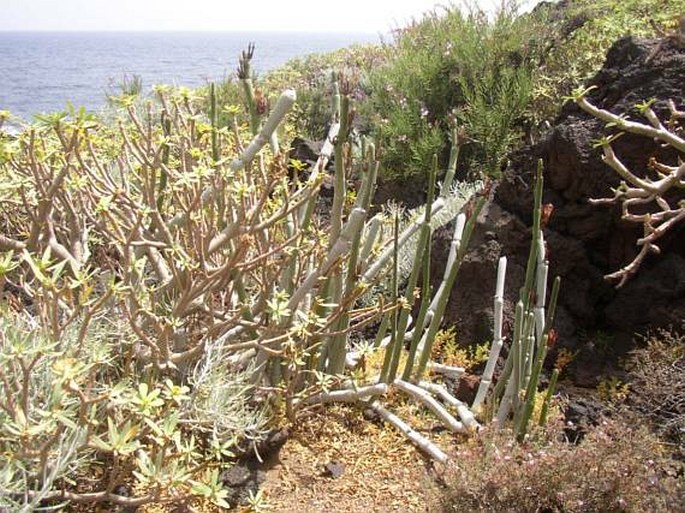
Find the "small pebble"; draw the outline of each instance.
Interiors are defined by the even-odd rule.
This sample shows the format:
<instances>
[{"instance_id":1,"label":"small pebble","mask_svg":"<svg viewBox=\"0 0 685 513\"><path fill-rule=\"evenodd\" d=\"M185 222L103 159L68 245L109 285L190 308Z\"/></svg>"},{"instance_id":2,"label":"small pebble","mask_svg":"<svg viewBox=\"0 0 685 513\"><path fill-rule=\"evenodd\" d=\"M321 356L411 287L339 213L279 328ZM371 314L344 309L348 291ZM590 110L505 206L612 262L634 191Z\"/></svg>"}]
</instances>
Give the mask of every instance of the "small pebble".
<instances>
[{"instance_id":1,"label":"small pebble","mask_svg":"<svg viewBox=\"0 0 685 513\"><path fill-rule=\"evenodd\" d=\"M339 477L344 473L345 467L344 463L335 460L329 462L324 465L324 469L323 474L325 477L329 477L335 479Z\"/></svg>"}]
</instances>

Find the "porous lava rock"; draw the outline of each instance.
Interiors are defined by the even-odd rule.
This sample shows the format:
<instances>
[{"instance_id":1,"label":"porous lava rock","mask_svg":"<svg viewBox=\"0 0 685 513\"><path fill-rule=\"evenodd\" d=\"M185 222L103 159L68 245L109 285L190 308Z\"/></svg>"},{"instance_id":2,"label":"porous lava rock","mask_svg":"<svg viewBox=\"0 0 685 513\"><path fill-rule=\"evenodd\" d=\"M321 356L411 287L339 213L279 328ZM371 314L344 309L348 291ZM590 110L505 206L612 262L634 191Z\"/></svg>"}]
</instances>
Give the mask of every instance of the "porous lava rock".
<instances>
[{"instance_id":1,"label":"porous lava rock","mask_svg":"<svg viewBox=\"0 0 685 513\"><path fill-rule=\"evenodd\" d=\"M492 338L492 304L498 258L504 255L509 257L505 302L505 332L512 323L513 311L523 279L530 240L535 169L539 158L543 160L545 183L542 202L554 204L554 214L545 232L550 260L550 276L561 275L562 281L556 324L561 346L577 349L588 341L587 333L602 331L611 333L615 346L626 346L636 332L644 332L651 328L678 326L685 317L685 226L681 225L659 241L662 255L652 255L643 263L639 273L619 290L603 276L626 265L637 253L636 241L642 234L642 227L620 220L620 206L593 205L587 200L612 196L611 189L619 184L618 175L601 160L601 149L594 148L594 141L608 133L602 123L568 102L542 141L513 155L503 177L495 187L491 200L481 215L446 312L445 324L457 324L460 341L474 344ZM681 108L685 97L685 49L667 39L641 40L628 37L617 41L609 51L604 66L588 85L596 87L587 95L592 104L616 113L624 113L634 120L643 120L634 105L655 98L652 108L663 119L668 117L667 101L672 98ZM644 175L650 157L670 165L678 164L678 153L644 137L625 134L613 144L617 156L635 174ZM452 228L448 226L436 233L434 246L433 284L437 286L447 256Z\"/></svg>"}]
</instances>

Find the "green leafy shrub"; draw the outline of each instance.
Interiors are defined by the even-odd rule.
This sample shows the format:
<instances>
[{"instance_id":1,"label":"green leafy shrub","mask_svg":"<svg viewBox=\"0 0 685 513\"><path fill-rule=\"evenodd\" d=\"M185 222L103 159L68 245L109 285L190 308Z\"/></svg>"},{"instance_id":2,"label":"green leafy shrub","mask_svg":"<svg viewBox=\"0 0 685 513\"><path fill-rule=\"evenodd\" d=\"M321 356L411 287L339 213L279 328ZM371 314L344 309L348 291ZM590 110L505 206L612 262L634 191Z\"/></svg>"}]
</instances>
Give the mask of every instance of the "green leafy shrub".
<instances>
[{"instance_id":1,"label":"green leafy shrub","mask_svg":"<svg viewBox=\"0 0 685 513\"><path fill-rule=\"evenodd\" d=\"M539 72L535 74L533 98L528 114L533 125L538 126L545 121L552 121L559 111L562 104L561 100L594 75L600 68L611 45L618 39L625 36L650 37L657 35L657 30L668 31L678 28L678 19L682 14L682 6L670 0L575 0L563 3L563 7L552 5L544 6L555 30L547 33L545 44L549 49L541 63Z\"/></svg>"},{"instance_id":2,"label":"green leafy shrub","mask_svg":"<svg viewBox=\"0 0 685 513\"><path fill-rule=\"evenodd\" d=\"M481 12L475 9L466 14L453 7L441 12L435 11L406 28L396 31L392 55L386 65L372 70L368 79L370 100L367 107L379 143L383 148L387 176L394 179L425 175L433 154L443 154L448 144L447 135L457 126L463 126L469 143L464 150L463 167L474 176L496 175L505 153L520 136L517 123L527 106L532 90L532 78L537 52L533 39L543 27L533 17L517 17L515 3L507 3L491 21Z\"/></svg>"},{"instance_id":3,"label":"green leafy shrub","mask_svg":"<svg viewBox=\"0 0 685 513\"><path fill-rule=\"evenodd\" d=\"M334 51L322 54L312 54L291 60L277 69L266 73L263 78L263 85L267 91L279 91L286 87L293 87L298 93L298 102L289 118L294 132L299 135L314 140L321 140L326 136L331 120L331 104L333 97L331 86L332 81L331 76L333 72L344 74L350 83L350 95L357 105L362 104L366 99L365 78L371 71L384 63L387 59L390 52L390 48L380 45L354 45Z\"/></svg>"}]
</instances>

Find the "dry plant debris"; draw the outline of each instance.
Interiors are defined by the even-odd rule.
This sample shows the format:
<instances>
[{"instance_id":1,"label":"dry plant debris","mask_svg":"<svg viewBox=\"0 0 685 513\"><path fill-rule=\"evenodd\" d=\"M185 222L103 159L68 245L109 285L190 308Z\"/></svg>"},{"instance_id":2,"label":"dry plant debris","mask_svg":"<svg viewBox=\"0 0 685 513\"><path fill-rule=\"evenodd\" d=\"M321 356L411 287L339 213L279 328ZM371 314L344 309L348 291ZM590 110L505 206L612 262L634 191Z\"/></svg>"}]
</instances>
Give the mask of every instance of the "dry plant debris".
<instances>
[{"instance_id":1,"label":"dry plant debris","mask_svg":"<svg viewBox=\"0 0 685 513\"><path fill-rule=\"evenodd\" d=\"M382 426L365 420L360 412L347 408L330 408L326 416L312 416L301 423L281 451L279 464L269 471L263 488L273 511L287 513L320 512L422 512L433 511L436 506L437 486L428 463L399 433L389 426ZM325 466L332 462L344 465L343 473L336 479L327 474Z\"/></svg>"}]
</instances>

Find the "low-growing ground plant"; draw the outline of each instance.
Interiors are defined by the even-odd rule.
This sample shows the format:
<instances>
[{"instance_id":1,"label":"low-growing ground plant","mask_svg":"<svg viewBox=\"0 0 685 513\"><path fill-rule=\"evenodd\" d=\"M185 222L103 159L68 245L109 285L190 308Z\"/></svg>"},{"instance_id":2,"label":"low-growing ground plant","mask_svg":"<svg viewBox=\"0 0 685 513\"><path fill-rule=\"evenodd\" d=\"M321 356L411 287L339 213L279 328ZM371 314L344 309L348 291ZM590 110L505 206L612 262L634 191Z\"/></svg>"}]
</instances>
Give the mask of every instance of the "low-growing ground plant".
<instances>
[{"instance_id":1,"label":"low-growing ground plant","mask_svg":"<svg viewBox=\"0 0 685 513\"><path fill-rule=\"evenodd\" d=\"M617 405L625 402L628 397L630 390L630 386L615 376L610 376L601 379L597 386L597 394L600 400L613 405Z\"/></svg>"},{"instance_id":2,"label":"low-growing ground plant","mask_svg":"<svg viewBox=\"0 0 685 513\"><path fill-rule=\"evenodd\" d=\"M434 358L435 360L450 366L461 367L468 371L472 368L481 365L487 361L490 350L490 344L486 342L480 344L463 347L459 345L457 338L456 327L451 327L437 333L433 348Z\"/></svg>"},{"instance_id":3,"label":"low-growing ground plant","mask_svg":"<svg viewBox=\"0 0 685 513\"><path fill-rule=\"evenodd\" d=\"M544 430L534 430L524 443L515 443L505 431L489 430L480 436L461 445L453 466L445 473L446 488L444 512L537 512L541 511L560 512L616 511L625 512L668 512L680 509L685 494L682 480L673 475L671 464L665 456L659 441L643 426L632 426L618 419L601 421L599 425L590 429L578 446L568 442L563 435L563 423L553 422Z\"/></svg>"},{"instance_id":4,"label":"low-growing ground plant","mask_svg":"<svg viewBox=\"0 0 685 513\"><path fill-rule=\"evenodd\" d=\"M633 351L627 363L631 393L628 398L628 405L647 418L651 427L672 449L682 460L685 442L685 335L675 330L671 331L662 330L646 337L646 345Z\"/></svg>"}]
</instances>

